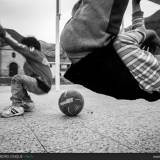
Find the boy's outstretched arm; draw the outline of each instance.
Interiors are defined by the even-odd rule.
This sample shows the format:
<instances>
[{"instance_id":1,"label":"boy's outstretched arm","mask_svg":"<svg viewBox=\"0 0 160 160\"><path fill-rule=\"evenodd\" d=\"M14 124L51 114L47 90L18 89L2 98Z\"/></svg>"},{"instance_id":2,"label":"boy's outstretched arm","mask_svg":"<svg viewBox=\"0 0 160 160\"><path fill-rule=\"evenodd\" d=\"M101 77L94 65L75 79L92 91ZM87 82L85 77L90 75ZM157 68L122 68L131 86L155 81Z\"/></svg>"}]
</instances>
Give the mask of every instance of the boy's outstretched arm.
<instances>
[{"instance_id":1,"label":"boy's outstretched arm","mask_svg":"<svg viewBox=\"0 0 160 160\"><path fill-rule=\"evenodd\" d=\"M151 93L154 91L156 91L160 92L160 64L156 57L152 55L153 54L149 52L141 49L140 47L141 45L144 41L146 37L146 30L144 24L143 13L141 10L140 5L136 0L132 0L133 7L132 30L127 32L124 32L118 35L114 43L114 46L118 55L133 76L137 81L138 82L140 87L144 90Z\"/></svg>"},{"instance_id":2,"label":"boy's outstretched arm","mask_svg":"<svg viewBox=\"0 0 160 160\"><path fill-rule=\"evenodd\" d=\"M35 50L31 50L26 46L22 44L17 41L7 32L6 32L4 28L0 25L0 37L4 39L7 44L11 46L14 50L18 52L26 58L28 58L38 62L41 62L42 60L43 59L39 56L38 52L40 51Z\"/></svg>"}]
</instances>

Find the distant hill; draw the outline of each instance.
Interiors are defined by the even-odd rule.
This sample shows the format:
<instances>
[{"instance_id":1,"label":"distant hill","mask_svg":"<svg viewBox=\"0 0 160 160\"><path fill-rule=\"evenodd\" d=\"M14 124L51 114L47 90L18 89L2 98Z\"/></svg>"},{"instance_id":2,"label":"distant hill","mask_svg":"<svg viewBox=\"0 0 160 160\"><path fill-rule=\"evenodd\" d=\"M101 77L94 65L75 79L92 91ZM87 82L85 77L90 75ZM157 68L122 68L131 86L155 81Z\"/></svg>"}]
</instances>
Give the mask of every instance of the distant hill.
<instances>
[{"instance_id":1,"label":"distant hill","mask_svg":"<svg viewBox=\"0 0 160 160\"><path fill-rule=\"evenodd\" d=\"M43 50L46 50L51 51L55 50L55 44L51 43L48 43L44 41L40 40L41 45Z\"/></svg>"},{"instance_id":2,"label":"distant hill","mask_svg":"<svg viewBox=\"0 0 160 160\"><path fill-rule=\"evenodd\" d=\"M55 44L45 42L45 41L40 40L40 45L41 43L42 52L43 50L46 55L51 57L55 57Z\"/></svg>"}]
</instances>

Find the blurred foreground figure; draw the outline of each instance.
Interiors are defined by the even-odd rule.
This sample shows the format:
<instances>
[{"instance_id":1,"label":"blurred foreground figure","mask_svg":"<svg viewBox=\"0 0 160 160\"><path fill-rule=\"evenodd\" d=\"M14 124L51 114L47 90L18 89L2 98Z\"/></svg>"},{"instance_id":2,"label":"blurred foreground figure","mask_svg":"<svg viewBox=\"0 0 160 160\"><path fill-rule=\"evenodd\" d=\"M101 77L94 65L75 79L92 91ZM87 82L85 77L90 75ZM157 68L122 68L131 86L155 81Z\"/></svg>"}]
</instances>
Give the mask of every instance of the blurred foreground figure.
<instances>
[{"instance_id":1,"label":"blurred foreground figure","mask_svg":"<svg viewBox=\"0 0 160 160\"><path fill-rule=\"evenodd\" d=\"M160 67L158 59L154 54L155 48L160 46L160 40L155 31L151 30L146 30L144 25L143 14L140 7L140 0L132 0L133 18L133 24L126 32L118 33L125 7L128 2L126 1L117 1L114 3L120 3L115 8L111 5L111 1L104 1L99 8L103 8L107 2L106 6L111 6L105 10L107 14L111 13L107 21L106 14L95 14L97 13L95 5L90 4L99 4L98 1L88 1L88 2L84 8L85 3L83 1L79 1L73 10L74 15L65 26L61 36L61 43L62 47L70 59L72 63L71 67L69 68L64 76L73 83L80 84L93 91L114 97L118 99L134 99L143 98L149 101L154 101L160 98L159 90L160 86ZM86 10L91 7L94 14L90 14ZM93 16L89 20L86 18L88 14ZM116 18L112 21L112 16ZM119 10L121 7L121 13ZM100 13L105 13L101 11Z\"/></svg>"}]
</instances>

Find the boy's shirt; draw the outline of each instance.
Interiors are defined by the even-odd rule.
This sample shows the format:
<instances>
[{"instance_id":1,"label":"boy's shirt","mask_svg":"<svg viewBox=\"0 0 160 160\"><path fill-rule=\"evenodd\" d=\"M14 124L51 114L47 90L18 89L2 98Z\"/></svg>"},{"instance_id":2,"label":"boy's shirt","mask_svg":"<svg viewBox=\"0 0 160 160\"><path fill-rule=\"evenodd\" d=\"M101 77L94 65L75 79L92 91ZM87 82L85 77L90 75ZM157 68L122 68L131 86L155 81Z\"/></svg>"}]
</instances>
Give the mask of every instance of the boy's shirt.
<instances>
[{"instance_id":1,"label":"boy's shirt","mask_svg":"<svg viewBox=\"0 0 160 160\"><path fill-rule=\"evenodd\" d=\"M95 49L103 47L107 45L114 36L118 34L120 26L122 21L123 15L127 6L128 2L128 0L79 0L75 5L73 8L72 12L72 16L70 20L68 21L64 27L63 31L61 33L61 45L63 49L68 55L71 61L74 63L78 61L85 56L90 53Z\"/></svg>"},{"instance_id":2,"label":"boy's shirt","mask_svg":"<svg viewBox=\"0 0 160 160\"><path fill-rule=\"evenodd\" d=\"M160 91L160 64L156 57L149 52L144 50L140 49L140 44L145 40L146 34L146 30L144 25L143 12L140 12L140 11L133 14L133 20L132 30L130 31L124 32L118 35L114 43L114 46L117 52L117 53L123 62L129 70L133 76L138 82L140 87L144 90L150 93L154 91Z\"/></svg>"},{"instance_id":3,"label":"boy's shirt","mask_svg":"<svg viewBox=\"0 0 160 160\"><path fill-rule=\"evenodd\" d=\"M15 50L21 54L21 55L25 57L26 61L23 68L26 75L36 78L43 82L50 88L51 88L52 82L52 74L50 69L49 64L45 55L41 52L37 50L31 49L30 49L24 45L23 45L19 43L14 39L7 33L6 34L6 40L9 45Z\"/></svg>"}]
</instances>

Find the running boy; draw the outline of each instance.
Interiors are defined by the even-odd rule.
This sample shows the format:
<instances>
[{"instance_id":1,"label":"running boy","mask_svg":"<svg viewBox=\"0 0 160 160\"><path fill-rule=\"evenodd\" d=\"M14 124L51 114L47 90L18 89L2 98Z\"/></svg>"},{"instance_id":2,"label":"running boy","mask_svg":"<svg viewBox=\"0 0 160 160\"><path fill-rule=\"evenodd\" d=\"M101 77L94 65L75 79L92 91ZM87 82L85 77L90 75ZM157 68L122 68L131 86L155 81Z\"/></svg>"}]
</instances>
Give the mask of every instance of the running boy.
<instances>
[{"instance_id":1,"label":"running boy","mask_svg":"<svg viewBox=\"0 0 160 160\"><path fill-rule=\"evenodd\" d=\"M39 42L36 38L32 37L26 37L22 39L21 43L17 42L16 40L12 38L10 34L5 31L1 25L0 27L0 37L4 39L7 44L11 46L14 50L20 53L26 60L25 64L24 65L24 69L25 75L16 75L12 78L11 83L11 91L12 95L10 99L11 99L12 103L11 106L3 110L1 114L2 117L9 117L23 115L25 111L26 112L29 111L33 111L34 107L34 104L31 98L28 94L27 91L31 92L38 95L46 94L50 91L52 83L52 74L49 67L48 62L45 56L41 51L41 47Z\"/></svg>"}]
</instances>

